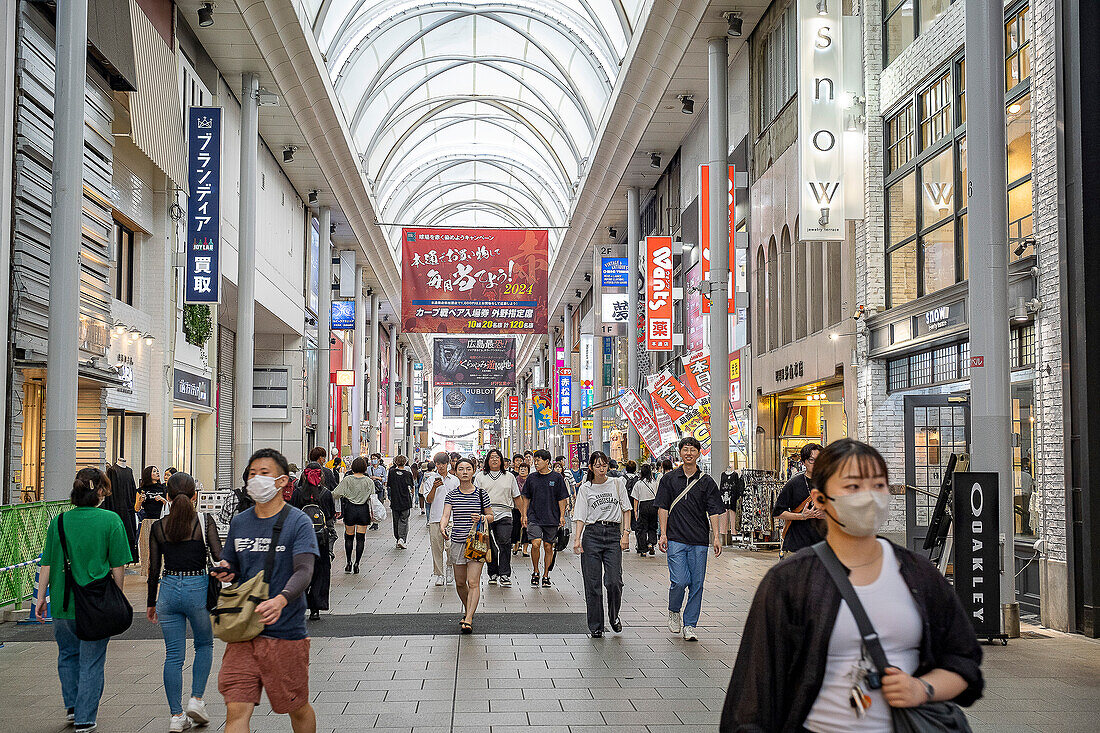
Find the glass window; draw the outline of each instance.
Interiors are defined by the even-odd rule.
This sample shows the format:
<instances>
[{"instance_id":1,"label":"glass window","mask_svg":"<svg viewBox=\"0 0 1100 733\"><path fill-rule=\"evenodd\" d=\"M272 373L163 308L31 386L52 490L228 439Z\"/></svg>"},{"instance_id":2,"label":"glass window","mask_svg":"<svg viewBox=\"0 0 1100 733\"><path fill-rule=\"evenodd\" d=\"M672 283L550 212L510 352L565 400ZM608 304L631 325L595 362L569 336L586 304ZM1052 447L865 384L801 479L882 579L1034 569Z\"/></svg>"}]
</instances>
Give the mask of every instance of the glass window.
<instances>
[{"instance_id":1,"label":"glass window","mask_svg":"<svg viewBox=\"0 0 1100 733\"><path fill-rule=\"evenodd\" d=\"M1030 174L1032 170L1031 107L1030 94L1026 94L1007 105L1006 114L1007 160L1008 182L1015 182Z\"/></svg>"},{"instance_id":2,"label":"glass window","mask_svg":"<svg viewBox=\"0 0 1100 733\"><path fill-rule=\"evenodd\" d=\"M968 218L965 212L959 219L957 237L958 235L959 249L958 261L959 267L959 282L968 279L968 235L967 228Z\"/></svg>"},{"instance_id":3,"label":"glass window","mask_svg":"<svg viewBox=\"0 0 1100 733\"><path fill-rule=\"evenodd\" d=\"M966 120L965 65L965 59L961 59L957 65L958 71L957 75L958 89L957 95L958 97L958 116L957 125L965 124Z\"/></svg>"},{"instance_id":4,"label":"glass window","mask_svg":"<svg viewBox=\"0 0 1100 733\"><path fill-rule=\"evenodd\" d=\"M909 380L909 361L908 357L901 358L892 360L887 363L888 375L888 391L894 391L907 388Z\"/></svg>"},{"instance_id":5,"label":"glass window","mask_svg":"<svg viewBox=\"0 0 1100 733\"><path fill-rule=\"evenodd\" d=\"M927 295L956 283L955 272L955 242L954 221L949 219L946 223L921 237L922 253L923 288L922 294Z\"/></svg>"},{"instance_id":6,"label":"glass window","mask_svg":"<svg viewBox=\"0 0 1100 733\"><path fill-rule=\"evenodd\" d=\"M914 173L910 173L891 185L887 190L887 247L895 245L907 239L916 233L916 177Z\"/></svg>"},{"instance_id":7,"label":"glass window","mask_svg":"<svg viewBox=\"0 0 1100 733\"><path fill-rule=\"evenodd\" d=\"M933 366L932 353L928 351L919 353L910 356L910 382L911 386L924 386L932 383L933 379Z\"/></svg>"},{"instance_id":8,"label":"glass window","mask_svg":"<svg viewBox=\"0 0 1100 733\"><path fill-rule=\"evenodd\" d=\"M958 359L958 344L952 344L935 350L934 355L934 382L947 382L957 380L959 368Z\"/></svg>"},{"instance_id":9,"label":"glass window","mask_svg":"<svg viewBox=\"0 0 1100 733\"><path fill-rule=\"evenodd\" d=\"M947 146L943 151L921 166L922 228L926 228L954 214L955 208L953 158L953 149Z\"/></svg>"},{"instance_id":10,"label":"glass window","mask_svg":"<svg viewBox=\"0 0 1100 733\"><path fill-rule=\"evenodd\" d=\"M1005 73L1006 91L1011 90L1030 76L1030 48L1027 27L1029 8L1026 6L1010 16L1005 24L1005 40L1006 62Z\"/></svg>"},{"instance_id":11,"label":"glass window","mask_svg":"<svg viewBox=\"0 0 1100 733\"><path fill-rule=\"evenodd\" d=\"M915 0L888 0L886 13L884 17L884 36L885 66L889 65L912 43L916 36L916 30L914 16L914 8Z\"/></svg>"},{"instance_id":12,"label":"glass window","mask_svg":"<svg viewBox=\"0 0 1100 733\"><path fill-rule=\"evenodd\" d=\"M916 242L913 241L886 254L886 264L889 275L888 288L889 307L894 307L914 300L917 296L917 273Z\"/></svg>"},{"instance_id":13,"label":"glass window","mask_svg":"<svg viewBox=\"0 0 1100 733\"><path fill-rule=\"evenodd\" d=\"M949 8L952 0L920 0L920 32L923 33L932 25L939 16Z\"/></svg>"},{"instance_id":14,"label":"glass window","mask_svg":"<svg viewBox=\"0 0 1100 733\"><path fill-rule=\"evenodd\" d=\"M950 112L950 73L945 73L937 80L920 94L920 102L922 150L930 148L939 140L946 136L952 128Z\"/></svg>"},{"instance_id":15,"label":"glass window","mask_svg":"<svg viewBox=\"0 0 1100 733\"><path fill-rule=\"evenodd\" d=\"M888 163L890 171L896 170L905 165L915 155L915 144L913 124L913 104L908 104L888 120L887 125L888 147Z\"/></svg>"},{"instance_id":16,"label":"glass window","mask_svg":"<svg viewBox=\"0 0 1100 733\"><path fill-rule=\"evenodd\" d=\"M115 220L114 224L115 256L115 269L114 298L129 305L134 305L134 254L135 232Z\"/></svg>"},{"instance_id":17,"label":"glass window","mask_svg":"<svg viewBox=\"0 0 1100 733\"><path fill-rule=\"evenodd\" d=\"M1032 254L1033 246L1022 241L1033 235L1033 222L1032 181L1028 179L1008 191L1009 239L1019 246L1014 246L1011 253L1012 261ZM1017 250L1022 250L1018 255Z\"/></svg>"}]
</instances>

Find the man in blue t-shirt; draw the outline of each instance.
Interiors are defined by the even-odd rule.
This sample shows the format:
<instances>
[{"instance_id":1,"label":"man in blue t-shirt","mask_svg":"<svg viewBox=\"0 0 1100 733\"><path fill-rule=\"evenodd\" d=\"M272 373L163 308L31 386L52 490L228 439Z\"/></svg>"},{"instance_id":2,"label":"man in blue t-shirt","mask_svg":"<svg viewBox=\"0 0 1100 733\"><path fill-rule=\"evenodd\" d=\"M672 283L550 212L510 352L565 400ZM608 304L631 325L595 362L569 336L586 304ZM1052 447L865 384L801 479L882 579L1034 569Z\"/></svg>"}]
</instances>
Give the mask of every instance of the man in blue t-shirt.
<instances>
[{"instance_id":1,"label":"man in blue t-shirt","mask_svg":"<svg viewBox=\"0 0 1100 733\"><path fill-rule=\"evenodd\" d=\"M525 506L521 509L521 522L531 541L531 555L533 566L531 586L540 585L539 566L540 553L544 556L544 571L541 578L541 587L551 587L549 572L553 561L555 542L559 527L566 527L569 494L562 474L550 471L551 453L547 450L541 449L533 453L536 470L528 476L521 491Z\"/></svg>"},{"instance_id":2,"label":"man in blue t-shirt","mask_svg":"<svg viewBox=\"0 0 1100 733\"><path fill-rule=\"evenodd\" d=\"M249 459L246 489L256 505L233 517L215 576L224 582L245 581L263 571L275 526L285 506L286 514L276 545L272 576L268 578L269 598L255 608L266 626L259 636L249 641L227 643L217 684L227 706L226 732L250 731L250 718L262 690L266 690L273 712L290 715L294 733L313 733L316 729L316 716L309 702L308 672L310 643L305 624L306 603L304 593L310 582L319 550L312 522L302 511L286 505L281 492L289 480L289 466L285 457L274 449L260 449Z\"/></svg>"}]
</instances>

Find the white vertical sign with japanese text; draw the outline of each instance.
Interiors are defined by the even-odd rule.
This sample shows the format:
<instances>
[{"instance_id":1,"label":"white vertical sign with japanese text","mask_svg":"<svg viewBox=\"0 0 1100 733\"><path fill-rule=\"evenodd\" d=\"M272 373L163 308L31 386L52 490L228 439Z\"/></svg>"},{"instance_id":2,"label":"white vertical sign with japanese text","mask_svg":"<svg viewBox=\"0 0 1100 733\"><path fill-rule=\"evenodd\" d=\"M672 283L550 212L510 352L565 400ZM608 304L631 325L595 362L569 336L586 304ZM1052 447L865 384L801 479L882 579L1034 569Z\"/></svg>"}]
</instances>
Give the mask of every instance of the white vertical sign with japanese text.
<instances>
[{"instance_id":1,"label":"white vertical sign with japanese text","mask_svg":"<svg viewBox=\"0 0 1100 733\"><path fill-rule=\"evenodd\" d=\"M222 140L222 109L218 107L190 107L188 118L188 181L189 195L186 220L184 304L217 304L220 300L220 187Z\"/></svg>"}]
</instances>

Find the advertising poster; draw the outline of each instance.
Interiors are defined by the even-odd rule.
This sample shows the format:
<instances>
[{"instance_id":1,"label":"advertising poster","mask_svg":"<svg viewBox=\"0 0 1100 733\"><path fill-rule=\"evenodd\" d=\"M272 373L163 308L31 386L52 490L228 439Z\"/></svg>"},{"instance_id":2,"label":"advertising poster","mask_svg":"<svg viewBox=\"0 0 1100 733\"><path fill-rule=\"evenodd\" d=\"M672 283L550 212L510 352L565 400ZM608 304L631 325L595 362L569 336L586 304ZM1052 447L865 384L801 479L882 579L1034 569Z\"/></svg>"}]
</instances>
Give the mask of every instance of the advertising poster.
<instances>
[{"instance_id":1,"label":"advertising poster","mask_svg":"<svg viewBox=\"0 0 1100 733\"><path fill-rule=\"evenodd\" d=\"M978 637L992 637L1001 633L1001 610L999 594L1000 546L998 511L998 477L996 473L971 472L954 472L953 480L955 552L954 567L954 587Z\"/></svg>"},{"instance_id":2,"label":"advertising poster","mask_svg":"<svg viewBox=\"0 0 1100 733\"><path fill-rule=\"evenodd\" d=\"M330 326L331 330L354 330L355 324L355 300L335 300L331 302L330 311Z\"/></svg>"},{"instance_id":3,"label":"advertising poster","mask_svg":"<svg viewBox=\"0 0 1100 733\"><path fill-rule=\"evenodd\" d=\"M409 333L475 334L503 330L522 333L545 334L547 330L548 235L546 230L464 229L439 228L403 228L402 233L402 331Z\"/></svg>"},{"instance_id":4,"label":"advertising poster","mask_svg":"<svg viewBox=\"0 0 1100 733\"><path fill-rule=\"evenodd\" d=\"M740 362L741 358L741 350L739 349L730 354L729 359L729 378L730 400L731 410L738 410L742 408L741 384Z\"/></svg>"},{"instance_id":5,"label":"advertising poster","mask_svg":"<svg viewBox=\"0 0 1100 733\"><path fill-rule=\"evenodd\" d=\"M437 387L457 386L486 388L493 387L514 387L516 380L516 340L510 337L474 337L470 338L436 337L433 341L433 385Z\"/></svg>"},{"instance_id":6,"label":"advertising poster","mask_svg":"<svg viewBox=\"0 0 1100 733\"><path fill-rule=\"evenodd\" d=\"M674 422L679 421L689 410L696 401L695 396L678 380L670 374L665 373L659 376L654 385L651 395L652 401L672 418Z\"/></svg>"},{"instance_id":7,"label":"advertising poster","mask_svg":"<svg viewBox=\"0 0 1100 733\"><path fill-rule=\"evenodd\" d=\"M589 444L581 442L573 442L569 444L569 456L570 466L574 465L579 466L588 462L589 458Z\"/></svg>"},{"instance_id":8,"label":"advertising poster","mask_svg":"<svg viewBox=\"0 0 1100 733\"><path fill-rule=\"evenodd\" d=\"M473 388L453 387L443 389L443 417L481 417L495 417L497 411L496 390L492 388Z\"/></svg>"},{"instance_id":9,"label":"advertising poster","mask_svg":"<svg viewBox=\"0 0 1100 733\"><path fill-rule=\"evenodd\" d=\"M703 296L699 289L702 278L701 272L702 268L701 263L697 263L688 270L685 279L685 314L686 348L689 353L701 351L704 347L704 340L707 326L702 317L702 308Z\"/></svg>"},{"instance_id":10,"label":"advertising poster","mask_svg":"<svg viewBox=\"0 0 1100 733\"><path fill-rule=\"evenodd\" d=\"M650 351L672 351L673 347L673 261L671 237L652 237L646 237L646 284L645 299L646 349Z\"/></svg>"},{"instance_id":11,"label":"advertising poster","mask_svg":"<svg viewBox=\"0 0 1100 733\"><path fill-rule=\"evenodd\" d=\"M652 413L660 433L660 440L662 445L674 445L678 440L675 426L670 415L658 406L651 392L650 397L652 408Z\"/></svg>"},{"instance_id":12,"label":"advertising poster","mask_svg":"<svg viewBox=\"0 0 1100 733\"><path fill-rule=\"evenodd\" d=\"M687 387L697 400L710 395L710 356L698 356L689 360L685 366L685 372L681 379L682 384Z\"/></svg>"},{"instance_id":13,"label":"advertising poster","mask_svg":"<svg viewBox=\"0 0 1100 733\"><path fill-rule=\"evenodd\" d=\"M638 432L639 436L654 455L659 455L670 446L662 443L661 432L656 423L653 416L645 406L637 394L633 389L629 389L618 400L619 407Z\"/></svg>"},{"instance_id":14,"label":"advertising poster","mask_svg":"<svg viewBox=\"0 0 1100 733\"><path fill-rule=\"evenodd\" d=\"M548 389L532 389L532 401L536 430L543 430L551 428L553 424L551 408L551 391Z\"/></svg>"},{"instance_id":15,"label":"advertising poster","mask_svg":"<svg viewBox=\"0 0 1100 733\"><path fill-rule=\"evenodd\" d=\"M601 281L602 287L627 287L628 281L628 257L601 257Z\"/></svg>"},{"instance_id":16,"label":"advertising poster","mask_svg":"<svg viewBox=\"0 0 1100 733\"><path fill-rule=\"evenodd\" d=\"M187 155L189 196L186 219L184 304L218 304L220 299L220 196L222 137L222 109L218 107L190 107L188 118L188 151Z\"/></svg>"}]
</instances>

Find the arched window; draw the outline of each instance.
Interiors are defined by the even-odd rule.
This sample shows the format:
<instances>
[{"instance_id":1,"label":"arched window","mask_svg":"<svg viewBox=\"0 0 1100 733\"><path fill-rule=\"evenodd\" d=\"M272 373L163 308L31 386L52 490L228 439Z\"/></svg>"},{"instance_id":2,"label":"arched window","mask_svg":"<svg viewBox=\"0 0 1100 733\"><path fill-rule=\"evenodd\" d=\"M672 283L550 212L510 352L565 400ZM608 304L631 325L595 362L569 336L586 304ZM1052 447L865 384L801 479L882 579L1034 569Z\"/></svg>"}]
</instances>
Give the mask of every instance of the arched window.
<instances>
[{"instance_id":1,"label":"arched window","mask_svg":"<svg viewBox=\"0 0 1100 733\"><path fill-rule=\"evenodd\" d=\"M766 349L767 340L766 279L766 267L765 256L763 247L759 247L756 256L753 277L755 296L755 307L752 315L756 328L756 336L753 350L759 350L762 354Z\"/></svg>"},{"instance_id":2,"label":"arched window","mask_svg":"<svg viewBox=\"0 0 1100 733\"><path fill-rule=\"evenodd\" d=\"M807 243L809 251L810 270L808 280L808 308L810 319L810 333L816 333L824 329L824 316L826 307L824 286L825 282L824 259L824 248L827 243L815 241Z\"/></svg>"},{"instance_id":3,"label":"arched window","mask_svg":"<svg viewBox=\"0 0 1100 733\"><path fill-rule=\"evenodd\" d=\"M780 344L785 345L792 341L792 328L793 324L792 311L795 284L792 275L792 262L791 241L789 229L785 226L781 234L780 259L780 291L781 295L779 304L780 318Z\"/></svg>"},{"instance_id":4,"label":"arched window","mask_svg":"<svg viewBox=\"0 0 1100 733\"><path fill-rule=\"evenodd\" d=\"M793 242L794 258L793 305L795 325L795 340L803 338L807 335L808 314L807 307L807 291L808 287L807 268L807 243L797 240ZM796 218L795 231L798 231L798 222Z\"/></svg>"},{"instance_id":5,"label":"arched window","mask_svg":"<svg viewBox=\"0 0 1100 733\"><path fill-rule=\"evenodd\" d=\"M767 263L768 331L768 350L775 350L779 345L779 310L778 267L778 256L775 238L773 237L769 244Z\"/></svg>"}]
</instances>

